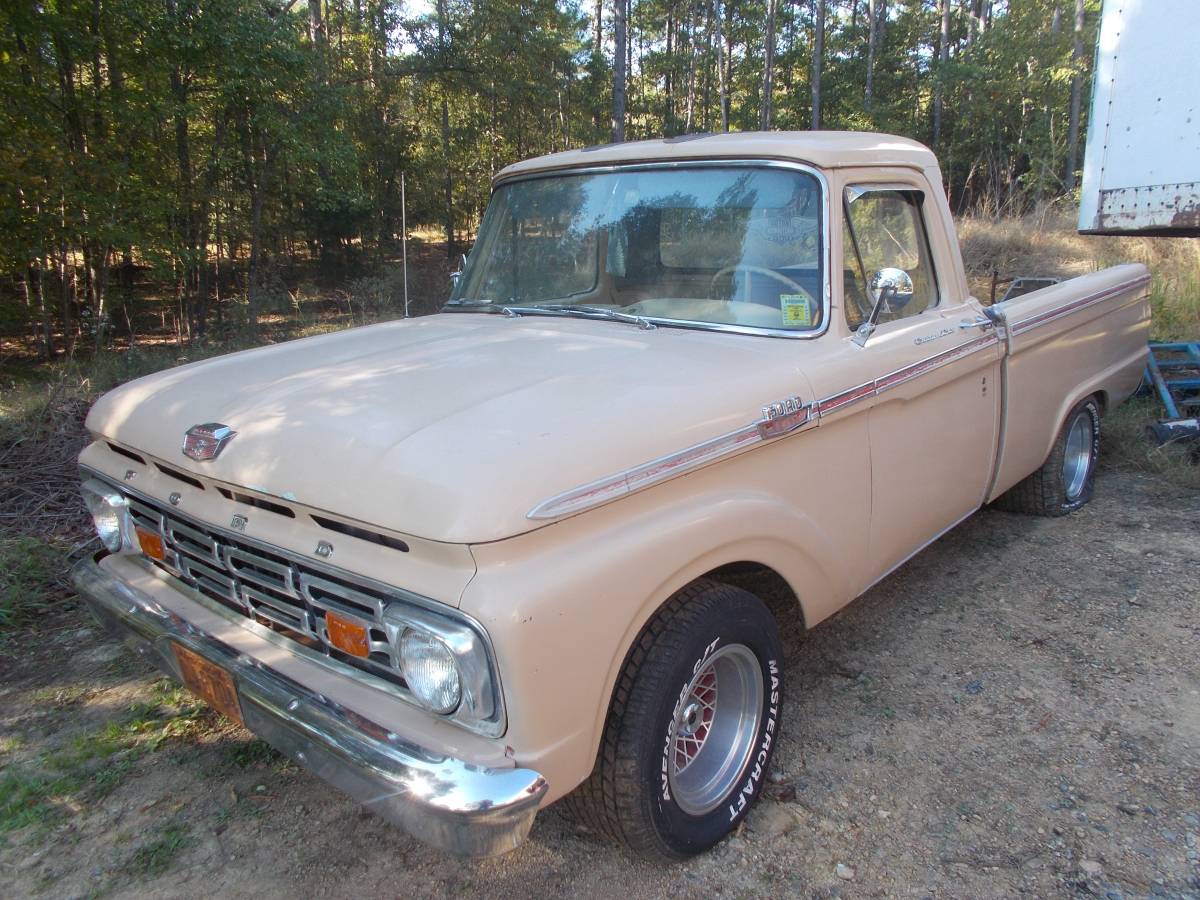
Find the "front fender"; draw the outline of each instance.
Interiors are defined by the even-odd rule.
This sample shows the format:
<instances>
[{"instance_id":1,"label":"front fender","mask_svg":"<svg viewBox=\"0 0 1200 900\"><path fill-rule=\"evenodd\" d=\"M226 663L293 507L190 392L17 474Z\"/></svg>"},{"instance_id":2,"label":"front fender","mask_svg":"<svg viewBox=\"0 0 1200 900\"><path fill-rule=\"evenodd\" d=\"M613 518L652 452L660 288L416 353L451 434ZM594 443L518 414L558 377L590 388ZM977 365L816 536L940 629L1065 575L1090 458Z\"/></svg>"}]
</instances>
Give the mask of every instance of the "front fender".
<instances>
[{"instance_id":1,"label":"front fender","mask_svg":"<svg viewBox=\"0 0 1200 900\"><path fill-rule=\"evenodd\" d=\"M791 499L755 486L755 477L728 472L729 464L711 467L590 512L508 540L473 547L479 572L463 594L462 606L488 629L496 648L510 721L507 741L520 765L537 765L549 781L551 800L568 793L591 772L613 689L631 645L648 620L679 588L717 567L734 562L754 562L775 568L799 597L806 623L815 624L852 597L848 566L842 564L839 542Z\"/></svg>"}]
</instances>

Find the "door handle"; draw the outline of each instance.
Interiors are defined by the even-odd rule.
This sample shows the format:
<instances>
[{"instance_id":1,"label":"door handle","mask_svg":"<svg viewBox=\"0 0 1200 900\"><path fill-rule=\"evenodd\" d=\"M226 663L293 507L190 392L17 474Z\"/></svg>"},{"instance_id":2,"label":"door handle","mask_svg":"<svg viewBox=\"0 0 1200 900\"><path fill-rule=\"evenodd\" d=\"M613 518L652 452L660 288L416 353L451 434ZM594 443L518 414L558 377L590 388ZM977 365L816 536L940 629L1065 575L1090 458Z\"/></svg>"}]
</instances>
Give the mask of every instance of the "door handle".
<instances>
[{"instance_id":1,"label":"door handle","mask_svg":"<svg viewBox=\"0 0 1200 900\"><path fill-rule=\"evenodd\" d=\"M978 328L985 329L994 327L994 324L990 318L981 315L973 319L965 319L959 322L959 328L964 330L972 328Z\"/></svg>"}]
</instances>

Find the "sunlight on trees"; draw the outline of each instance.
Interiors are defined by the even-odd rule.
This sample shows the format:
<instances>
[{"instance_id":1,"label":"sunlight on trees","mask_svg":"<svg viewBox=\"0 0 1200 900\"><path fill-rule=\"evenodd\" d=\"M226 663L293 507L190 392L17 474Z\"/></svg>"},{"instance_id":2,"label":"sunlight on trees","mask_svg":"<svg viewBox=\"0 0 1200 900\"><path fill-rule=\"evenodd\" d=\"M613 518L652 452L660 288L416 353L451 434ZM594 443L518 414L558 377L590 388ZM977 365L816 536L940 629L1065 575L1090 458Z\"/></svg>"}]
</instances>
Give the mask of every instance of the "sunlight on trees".
<instances>
[{"instance_id":1,"label":"sunlight on trees","mask_svg":"<svg viewBox=\"0 0 1200 900\"><path fill-rule=\"evenodd\" d=\"M937 145L953 206L1020 210L1073 189L1099 0L492 0L305 0L12 0L0 10L0 269L10 280L0 292L0 330L25 329L47 354L69 352L81 334L102 343L105 329L122 329L134 273L146 273L171 294L180 334L201 341L235 294L248 332L257 328L260 294L281 259L304 257L334 276L368 267L399 239L401 173L406 178L409 224L438 226L451 255L468 243L498 170L518 158L597 143L723 130L832 128L890 131Z\"/></svg>"}]
</instances>

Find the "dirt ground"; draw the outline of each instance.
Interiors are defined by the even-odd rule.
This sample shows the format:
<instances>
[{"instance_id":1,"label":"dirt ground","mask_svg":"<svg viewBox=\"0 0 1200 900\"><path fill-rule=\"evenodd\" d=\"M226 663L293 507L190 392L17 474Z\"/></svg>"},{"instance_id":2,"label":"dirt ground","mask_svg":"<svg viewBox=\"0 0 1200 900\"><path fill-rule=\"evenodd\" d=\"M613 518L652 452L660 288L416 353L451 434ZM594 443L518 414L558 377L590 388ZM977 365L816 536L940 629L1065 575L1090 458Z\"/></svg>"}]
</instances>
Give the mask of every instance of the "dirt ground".
<instances>
[{"instance_id":1,"label":"dirt ground","mask_svg":"<svg viewBox=\"0 0 1200 900\"><path fill-rule=\"evenodd\" d=\"M40 635L10 642L0 662L0 781L8 797L0 833L0 895L186 897L654 896L955 897L1200 897L1200 495L1145 476L1105 470L1092 506L1056 521L984 511L930 548L840 614L790 646L787 716L769 792L740 832L703 858L667 867L638 862L581 830L554 808L540 814L527 845L501 859L467 863L438 854L370 816L150 673L101 635L77 609L65 613Z\"/></svg>"}]
</instances>

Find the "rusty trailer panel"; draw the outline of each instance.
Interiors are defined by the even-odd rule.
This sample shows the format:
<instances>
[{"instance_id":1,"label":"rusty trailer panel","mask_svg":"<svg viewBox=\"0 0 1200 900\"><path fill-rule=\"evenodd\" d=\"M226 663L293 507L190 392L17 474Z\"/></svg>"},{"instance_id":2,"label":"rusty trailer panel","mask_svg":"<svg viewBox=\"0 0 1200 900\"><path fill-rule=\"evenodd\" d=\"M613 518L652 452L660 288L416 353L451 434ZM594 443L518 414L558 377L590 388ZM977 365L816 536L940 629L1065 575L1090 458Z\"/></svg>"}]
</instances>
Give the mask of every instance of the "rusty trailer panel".
<instances>
[{"instance_id":1,"label":"rusty trailer panel","mask_svg":"<svg viewBox=\"0 0 1200 900\"><path fill-rule=\"evenodd\" d=\"M1108 234L1138 234L1148 236L1159 234L1169 236L1200 236L1200 182L1179 183L1101 190L1098 221L1098 230Z\"/></svg>"}]
</instances>

